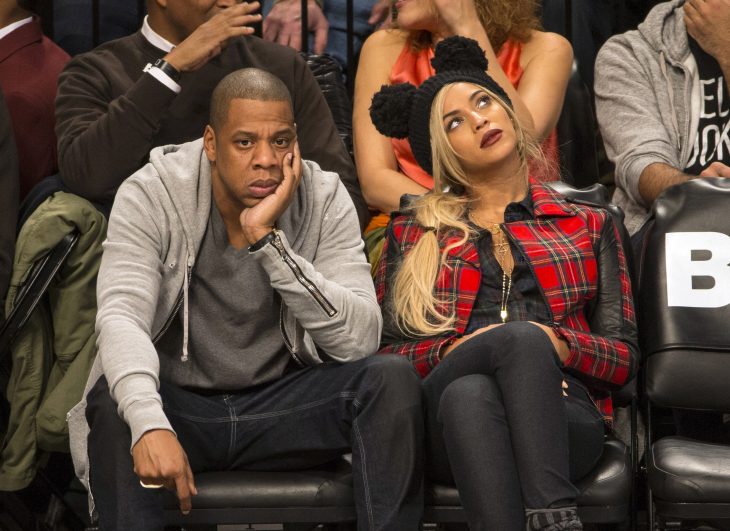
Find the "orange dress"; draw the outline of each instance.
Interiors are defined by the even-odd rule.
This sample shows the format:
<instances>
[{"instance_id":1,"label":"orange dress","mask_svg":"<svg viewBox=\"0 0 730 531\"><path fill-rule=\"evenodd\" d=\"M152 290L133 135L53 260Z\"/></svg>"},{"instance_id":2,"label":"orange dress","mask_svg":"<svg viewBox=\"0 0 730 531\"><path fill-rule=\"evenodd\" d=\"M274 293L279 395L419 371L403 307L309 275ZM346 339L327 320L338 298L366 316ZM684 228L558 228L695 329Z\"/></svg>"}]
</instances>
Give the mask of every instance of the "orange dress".
<instances>
[{"instance_id":1,"label":"orange dress","mask_svg":"<svg viewBox=\"0 0 730 531\"><path fill-rule=\"evenodd\" d=\"M434 53L432 48L427 47L415 52L411 47L407 42L392 68L389 82L393 84L409 82L417 86L435 73L431 63ZM401 172L422 186L429 189L433 188L433 178L418 165L412 152L407 138L405 139L390 139ZM503 45L497 55L498 62L514 87L518 88L523 72L519 61L522 48L522 43L508 39ZM558 163L557 136L554 129L541 145L550 160ZM386 214L381 214L372 218L371 222L366 229L366 234L373 229L386 226L390 217Z\"/></svg>"}]
</instances>

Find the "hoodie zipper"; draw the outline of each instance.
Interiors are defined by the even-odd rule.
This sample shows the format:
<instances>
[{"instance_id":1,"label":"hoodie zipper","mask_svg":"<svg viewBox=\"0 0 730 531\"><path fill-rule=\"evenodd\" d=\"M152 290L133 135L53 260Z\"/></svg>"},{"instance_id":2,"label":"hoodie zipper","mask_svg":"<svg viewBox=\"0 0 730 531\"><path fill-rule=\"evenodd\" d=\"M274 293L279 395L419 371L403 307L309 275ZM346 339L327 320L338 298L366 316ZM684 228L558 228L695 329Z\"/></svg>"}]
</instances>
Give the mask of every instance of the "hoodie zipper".
<instances>
[{"instance_id":1,"label":"hoodie zipper","mask_svg":"<svg viewBox=\"0 0 730 531\"><path fill-rule=\"evenodd\" d=\"M153 340L153 344L156 344L162 337L166 333L180 309L183 303L184 295L184 290L180 289L176 302L171 312L162 328L155 336ZM188 265L187 268L188 282L191 278L192 268Z\"/></svg>"},{"instance_id":2,"label":"hoodie zipper","mask_svg":"<svg viewBox=\"0 0 730 531\"><path fill-rule=\"evenodd\" d=\"M279 317L280 332L283 338L285 344L295 362L301 367L305 367L305 365L298 356L294 347L290 341L285 329L284 322L284 306L279 297L280 308Z\"/></svg>"},{"instance_id":3,"label":"hoodie zipper","mask_svg":"<svg viewBox=\"0 0 730 531\"><path fill-rule=\"evenodd\" d=\"M333 317L338 313L332 304L319 290L303 273L297 263L291 257L286 250L278 234L271 243L279 253L283 261L291 270L300 284L308 291L319 305L329 317Z\"/></svg>"}]
</instances>

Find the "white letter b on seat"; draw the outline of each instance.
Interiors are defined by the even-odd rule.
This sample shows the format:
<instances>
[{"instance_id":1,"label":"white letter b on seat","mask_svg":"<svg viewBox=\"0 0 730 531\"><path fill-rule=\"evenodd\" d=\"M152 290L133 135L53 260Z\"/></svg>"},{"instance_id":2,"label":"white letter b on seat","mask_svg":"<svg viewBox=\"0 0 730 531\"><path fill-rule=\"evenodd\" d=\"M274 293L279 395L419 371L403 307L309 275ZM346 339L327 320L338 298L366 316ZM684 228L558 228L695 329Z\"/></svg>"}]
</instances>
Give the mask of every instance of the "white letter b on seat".
<instances>
[{"instance_id":1,"label":"white letter b on seat","mask_svg":"<svg viewBox=\"0 0 730 531\"><path fill-rule=\"evenodd\" d=\"M730 243L730 236L716 232L679 232L665 234L668 306L716 308L730 304ZM693 277L711 277L714 281L714 286L708 289L694 289L693 284ZM703 260L692 260L692 251L703 251L710 254L710 258Z\"/></svg>"}]
</instances>

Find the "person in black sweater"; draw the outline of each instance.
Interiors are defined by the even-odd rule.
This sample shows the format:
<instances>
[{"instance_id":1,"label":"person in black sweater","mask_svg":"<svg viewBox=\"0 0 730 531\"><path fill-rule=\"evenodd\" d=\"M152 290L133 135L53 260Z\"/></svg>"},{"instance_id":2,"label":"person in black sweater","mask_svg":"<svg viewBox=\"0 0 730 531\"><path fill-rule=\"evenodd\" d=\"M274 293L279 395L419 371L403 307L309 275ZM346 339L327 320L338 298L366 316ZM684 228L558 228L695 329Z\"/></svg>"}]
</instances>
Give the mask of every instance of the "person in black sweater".
<instances>
[{"instance_id":1,"label":"person in black sweater","mask_svg":"<svg viewBox=\"0 0 730 531\"><path fill-rule=\"evenodd\" d=\"M9 114L2 91L0 89L0 325L4 320L5 316L4 311L5 300L13 264L17 215L18 213L19 179L17 155L12 126Z\"/></svg>"},{"instance_id":2,"label":"person in black sweater","mask_svg":"<svg viewBox=\"0 0 730 531\"><path fill-rule=\"evenodd\" d=\"M367 208L362 198L353 164L338 134L326 101L305 62L295 51L254 37L252 25L260 20L259 2L239 3L235 0L178 0L174 2L147 0L148 14L141 29L133 35L109 42L92 51L75 57L61 74L56 105L56 131L59 142L59 163L63 182L71 192L100 203L110 203L119 185L146 162L151 149L161 145L182 143L201 137L208 120L210 95L218 82L230 72L245 67L256 67L270 72L283 80L292 94L297 130L303 157L318 162L323 170L337 172L355 204L362 228L367 219Z\"/></svg>"}]
</instances>

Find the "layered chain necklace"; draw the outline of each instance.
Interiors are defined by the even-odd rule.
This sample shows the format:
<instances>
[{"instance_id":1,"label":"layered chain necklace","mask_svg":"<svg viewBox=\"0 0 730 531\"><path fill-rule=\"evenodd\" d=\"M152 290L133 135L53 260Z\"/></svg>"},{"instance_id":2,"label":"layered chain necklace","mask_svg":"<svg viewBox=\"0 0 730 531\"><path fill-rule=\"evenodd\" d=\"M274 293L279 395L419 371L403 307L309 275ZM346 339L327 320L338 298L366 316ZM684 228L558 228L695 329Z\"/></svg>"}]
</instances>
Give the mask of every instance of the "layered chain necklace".
<instances>
[{"instance_id":1,"label":"layered chain necklace","mask_svg":"<svg viewBox=\"0 0 730 531\"><path fill-rule=\"evenodd\" d=\"M500 224L493 222L483 222L472 213L469 214L470 219L479 226L484 228L489 231L492 237L492 249L495 257L502 271L502 283L500 313L500 317L503 323L507 322L508 318L508 311L507 306L512 284L512 275L514 267L514 260L510 248L509 242Z\"/></svg>"}]
</instances>

